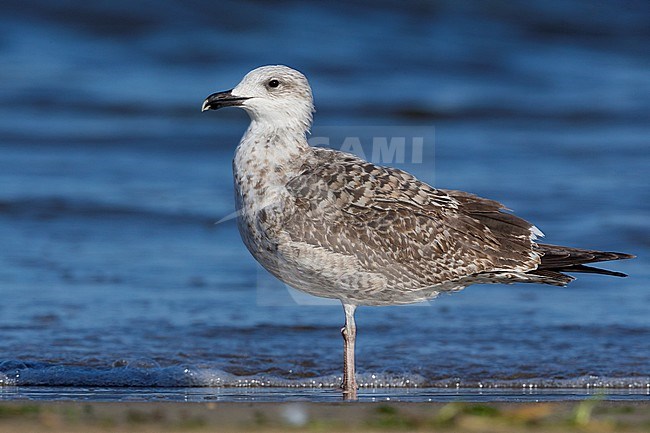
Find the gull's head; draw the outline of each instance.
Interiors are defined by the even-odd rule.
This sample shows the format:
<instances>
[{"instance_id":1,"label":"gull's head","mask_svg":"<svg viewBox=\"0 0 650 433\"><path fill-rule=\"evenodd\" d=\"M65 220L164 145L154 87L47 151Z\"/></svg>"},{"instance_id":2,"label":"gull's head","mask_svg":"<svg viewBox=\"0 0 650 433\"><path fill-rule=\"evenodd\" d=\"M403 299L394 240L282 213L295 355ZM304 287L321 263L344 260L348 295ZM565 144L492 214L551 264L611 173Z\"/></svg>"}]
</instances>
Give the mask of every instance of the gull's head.
<instances>
[{"instance_id":1,"label":"gull's head","mask_svg":"<svg viewBox=\"0 0 650 433\"><path fill-rule=\"evenodd\" d=\"M243 108L249 115L253 121L267 123L272 126L304 127L305 130L310 128L314 109L311 88L305 76L301 73L286 66L279 65L260 67L249 72L236 87L231 90L215 93L207 97L202 106L202 111L232 106Z\"/></svg>"}]
</instances>

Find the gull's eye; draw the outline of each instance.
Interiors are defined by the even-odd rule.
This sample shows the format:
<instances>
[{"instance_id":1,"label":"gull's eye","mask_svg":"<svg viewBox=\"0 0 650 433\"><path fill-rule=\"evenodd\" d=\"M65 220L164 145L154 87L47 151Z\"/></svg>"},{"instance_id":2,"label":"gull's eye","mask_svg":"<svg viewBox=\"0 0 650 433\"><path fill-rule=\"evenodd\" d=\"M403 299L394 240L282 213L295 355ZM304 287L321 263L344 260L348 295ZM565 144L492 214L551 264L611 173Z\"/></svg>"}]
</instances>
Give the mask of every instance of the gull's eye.
<instances>
[{"instance_id":1,"label":"gull's eye","mask_svg":"<svg viewBox=\"0 0 650 433\"><path fill-rule=\"evenodd\" d=\"M277 79L273 79L268 82L268 86L274 88L278 87L280 83Z\"/></svg>"}]
</instances>

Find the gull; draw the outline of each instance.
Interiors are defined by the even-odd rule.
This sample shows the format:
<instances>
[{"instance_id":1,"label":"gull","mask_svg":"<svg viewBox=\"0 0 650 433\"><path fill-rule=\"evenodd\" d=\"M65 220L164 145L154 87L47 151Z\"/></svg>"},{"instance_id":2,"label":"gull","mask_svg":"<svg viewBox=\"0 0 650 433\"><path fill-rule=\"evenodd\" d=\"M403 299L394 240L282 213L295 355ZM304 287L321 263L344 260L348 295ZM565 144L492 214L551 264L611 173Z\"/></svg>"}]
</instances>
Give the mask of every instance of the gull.
<instances>
[{"instance_id":1,"label":"gull","mask_svg":"<svg viewBox=\"0 0 650 433\"><path fill-rule=\"evenodd\" d=\"M359 305L393 305L414 303L434 298L440 293L457 291L475 283L537 283L563 286L575 279L563 272L587 272L618 276L626 275L585 265L594 262L633 258L628 254L574 248L537 243L542 234L534 225L508 212L501 203L461 191L437 189L399 169L377 165L345 152L309 146L307 139L314 111L311 87L303 74L286 66L262 66L251 71L231 90L210 94L203 103L202 111L239 106L249 114L250 124L235 151L233 166L238 227L244 244L256 260L268 271L286 284L312 295L341 300L345 315L345 324L341 331L344 342L343 395L345 399L357 399L354 356L356 335L355 310Z\"/></svg>"}]
</instances>

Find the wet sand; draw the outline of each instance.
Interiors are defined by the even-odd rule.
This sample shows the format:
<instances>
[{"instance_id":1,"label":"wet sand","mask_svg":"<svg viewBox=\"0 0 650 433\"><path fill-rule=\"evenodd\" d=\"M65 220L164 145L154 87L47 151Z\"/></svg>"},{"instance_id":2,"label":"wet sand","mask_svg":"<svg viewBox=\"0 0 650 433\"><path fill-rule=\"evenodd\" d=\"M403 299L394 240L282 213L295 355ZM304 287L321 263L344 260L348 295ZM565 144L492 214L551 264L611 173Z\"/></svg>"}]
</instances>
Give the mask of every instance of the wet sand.
<instances>
[{"instance_id":1,"label":"wet sand","mask_svg":"<svg viewBox=\"0 0 650 433\"><path fill-rule=\"evenodd\" d=\"M650 402L621 402L586 400L579 402L506 403L252 403L105 403L53 402L37 403L26 401L0 403L0 432L23 433L38 431L77 433L114 432L203 432L212 431L235 432L331 431L342 432L436 431L445 432L644 432L650 431Z\"/></svg>"}]
</instances>

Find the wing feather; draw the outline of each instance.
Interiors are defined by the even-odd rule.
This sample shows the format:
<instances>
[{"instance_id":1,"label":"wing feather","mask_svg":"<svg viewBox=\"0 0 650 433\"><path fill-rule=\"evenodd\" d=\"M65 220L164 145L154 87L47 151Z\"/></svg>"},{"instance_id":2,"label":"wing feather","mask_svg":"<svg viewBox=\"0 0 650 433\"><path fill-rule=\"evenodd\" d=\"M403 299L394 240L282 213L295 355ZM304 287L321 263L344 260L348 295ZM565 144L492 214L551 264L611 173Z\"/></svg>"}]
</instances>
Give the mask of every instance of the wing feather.
<instances>
[{"instance_id":1,"label":"wing feather","mask_svg":"<svg viewBox=\"0 0 650 433\"><path fill-rule=\"evenodd\" d=\"M533 226L525 220L504 212L504 206L497 202L459 191L436 189L401 170L372 164L349 154L328 149L314 148L312 155L304 164L300 173L288 182L287 187L299 210L288 217L283 226L293 240L303 242L349 256L365 265L368 271L381 272L393 286L420 288L460 279L483 272L508 271L525 272L536 268L540 260L539 254L533 250L532 236Z\"/></svg>"}]
</instances>

